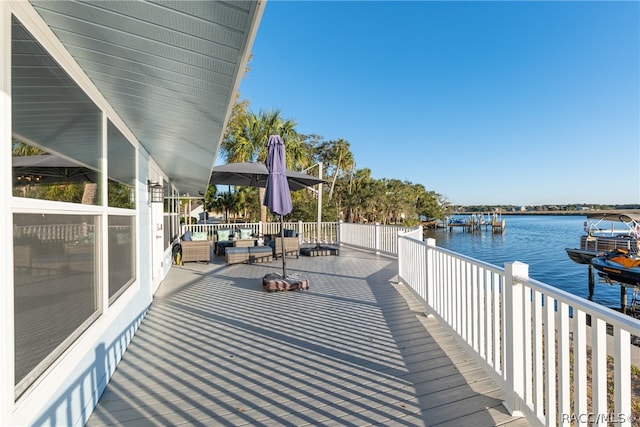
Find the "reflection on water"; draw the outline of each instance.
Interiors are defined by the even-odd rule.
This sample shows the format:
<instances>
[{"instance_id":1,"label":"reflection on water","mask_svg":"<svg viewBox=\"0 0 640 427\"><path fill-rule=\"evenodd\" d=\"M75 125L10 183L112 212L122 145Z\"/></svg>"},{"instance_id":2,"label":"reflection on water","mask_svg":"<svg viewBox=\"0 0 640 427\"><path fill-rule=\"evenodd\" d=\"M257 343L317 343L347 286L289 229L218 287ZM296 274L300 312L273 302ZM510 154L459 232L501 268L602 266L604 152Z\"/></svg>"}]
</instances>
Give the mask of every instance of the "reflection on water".
<instances>
[{"instance_id":1,"label":"reflection on water","mask_svg":"<svg viewBox=\"0 0 640 427\"><path fill-rule=\"evenodd\" d=\"M580 236L584 233L583 227L586 216L515 215L506 217L506 228L503 234L495 234L489 229L470 233L457 229L452 232L441 230L427 232L424 236L436 239L436 245L479 260L503 267L505 262L520 261L529 265L529 276L584 298L589 298L588 279L588 266L575 263L569 259L564 248L579 247ZM596 275L596 286L592 301L606 306L616 308L620 307L620 290L618 286L599 282ZM628 289L628 300L631 301L632 291Z\"/></svg>"}]
</instances>

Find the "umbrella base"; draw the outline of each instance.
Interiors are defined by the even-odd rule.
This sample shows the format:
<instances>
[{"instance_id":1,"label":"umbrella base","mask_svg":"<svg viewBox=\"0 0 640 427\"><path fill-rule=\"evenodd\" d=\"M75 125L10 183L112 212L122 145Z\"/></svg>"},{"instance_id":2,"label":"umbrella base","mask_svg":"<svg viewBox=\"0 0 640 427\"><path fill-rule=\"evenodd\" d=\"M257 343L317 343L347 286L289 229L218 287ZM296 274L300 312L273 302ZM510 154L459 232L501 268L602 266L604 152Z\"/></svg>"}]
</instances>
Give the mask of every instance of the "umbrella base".
<instances>
[{"instance_id":1,"label":"umbrella base","mask_svg":"<svg viewBox=\"0 0 640 427\"><path fill-rule=\"evenodd\" d=\"M271 292L298 290L305 290L309 289L309 283L307 279L298 274L291 274L283 278L281 274L277 273L269 273L263 277L263 287L266 291Z\"/></svg>"}]
</instances>

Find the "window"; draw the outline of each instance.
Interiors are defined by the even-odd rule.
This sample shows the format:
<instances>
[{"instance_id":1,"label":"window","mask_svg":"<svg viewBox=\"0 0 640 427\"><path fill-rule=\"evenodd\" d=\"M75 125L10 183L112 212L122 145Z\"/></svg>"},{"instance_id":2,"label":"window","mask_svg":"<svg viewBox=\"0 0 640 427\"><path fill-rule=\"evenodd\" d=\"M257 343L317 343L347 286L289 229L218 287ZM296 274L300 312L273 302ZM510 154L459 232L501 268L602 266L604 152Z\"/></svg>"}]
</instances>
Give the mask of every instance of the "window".
<instances>
[{"instance_id":1,"label":"window","mask_svg":"<svg viewBox=\"0 0 640 427\"><path fill-rule=\"evenodd\" d=\"M102 130L102 113L84 92L14 17L12 25L12 72L13 192L14 196L96 205L100 204L100 169Z\"/></svg>"},{"instance_id":2,"label":"window","mask_svg":"<svg viewBox=\"0 0 640 427\"><path fill-rule=\"evenodd\" d=\"M15 366L16 396L20 396L101 314L100 231L102 216L93 209L83 209L81 205L101 206L102 113L84 92L14 17L12 23L12 159L13 193L15 197L47 200L77 204L66 212L48 210L48 204L43 204L41 212L21 212L19 207L13 209Z\"/></svg>"},{"instance_id":3,"label":"window","mask_svg":"<svg viewBox=\"0 0 640 427\"><path fill-rule=\"evenodd\" d=\"M12 155L13 204L15 367L16 397L22 395L52 364L103 312L106 293L110 305L136 280L136 149L110 120L103 129L103 113L53 58L14 17L12 21ZM106 150L108 169L102 170L103 146ZM33 203L25 198L65 203ZM108 274L108 283L102 283L104 268Z\"/></svg>"},{"instance_id":4,"label":"window","mask_svg":"<svg viewBox=\"0 0 640 427\"><path fill-rule=\"evenodd\" d=\"M109 120L107 128L108 164L108 206L122 208L131 209L135 209L135 155L134 148L119 130Z\"/></svg>"},{"instance_id":5,"label":"window","mask_svg":"<svg viewBox=\"0 0 640 427\"><path fill-rule=\"evenodd\" d=\"M179 217L179 200L177 191L173 190L167 181L164 181L165 196L164 205L164 228L165 232L166 248L170 248L174 242L175 238L179 237L180 230Z\"/></svg>"},{"instance_id":6,"label":"window","mask_svg":"<svg viewBox=\"0 0 640 427\"><path fill-rule=\"evenodd\" d=\"M109 215L108 222L108 240L109 262L109 303L113 302L135 279L135 216L127 216Z\"/></svg>"},{"instance_id":7,"label":"window","mask_svg":"<svg viewBox=\"0 0 640 427\"><path fill-rule=\"evenodd\" d=\"M17 395L21 394L77 336L87 328L98 315L99 306L97 268L98 240L96 236L100 217L85 215L33 214L17 213L13 215L14 227L14 304L15 338L15 372Z\"/></svg>"}]
</instances>

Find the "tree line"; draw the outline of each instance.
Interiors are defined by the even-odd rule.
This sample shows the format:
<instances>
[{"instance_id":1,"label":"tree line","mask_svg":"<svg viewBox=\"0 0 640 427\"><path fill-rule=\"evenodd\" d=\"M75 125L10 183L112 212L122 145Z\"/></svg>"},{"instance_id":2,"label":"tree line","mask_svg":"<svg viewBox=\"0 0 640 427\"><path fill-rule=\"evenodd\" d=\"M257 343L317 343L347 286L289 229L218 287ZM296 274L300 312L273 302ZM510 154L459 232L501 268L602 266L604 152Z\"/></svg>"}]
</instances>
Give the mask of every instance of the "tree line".
<instances>
[{"instance_id":1,"label":"tree line","mask_svg":"<svg viewBox=\"0 0 640 427\"><path fill-rule=\"evenodd\" d=\"M317 165L321 162L323 166L323 178L327 183L323 185L322 204L322 221L367 222L371 223L416 225L425 220L442 219L449 213L449 204L442 195L426 189L423 185L396 179L374 179L369 168L357 168L355 157L351 151L349 142L343 139L326 140L320 135L299 133L296 129L297 124L294 120L284 117L279 110L253 112L249 107L249 100L235 102L220 148L220 155L226 163L245 162L265 162L269 135L278 134L285 140L287 168L317 176ZM227 220L241 219L248 222L260 220L265 222L270 214L262 203L265 190L249 187L229 187L225 189L210 186L205 197L205 210L223 212ZM301 190L292 193L293 211L285 217L285 221L315 221L317 217L317 195L314 191Z\"/></svg>"}]
</instances>

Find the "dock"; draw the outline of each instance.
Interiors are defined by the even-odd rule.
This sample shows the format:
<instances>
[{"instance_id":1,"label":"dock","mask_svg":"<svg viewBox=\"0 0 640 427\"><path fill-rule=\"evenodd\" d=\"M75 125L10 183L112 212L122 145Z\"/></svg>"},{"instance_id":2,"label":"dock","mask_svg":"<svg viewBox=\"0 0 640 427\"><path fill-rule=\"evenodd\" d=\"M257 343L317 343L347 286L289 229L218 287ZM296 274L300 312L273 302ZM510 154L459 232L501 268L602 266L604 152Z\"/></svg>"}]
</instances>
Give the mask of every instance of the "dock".
<instances>
[{"instance_id":1,"label":"dock","mask_svg":"<svg viewBox=\"0 0 640 427\"><path fill-rule=\"evenodd\" d=\"M489 214L472 214L466 219L455 219L447 218L441 226L451 232L452 232L456 229L460 229L465 232L471 232L491 229L492 233L501 233L505 231L506 227L506 220L502 218L501 214L497 213Z\"/></svg>"}]
</instances>

